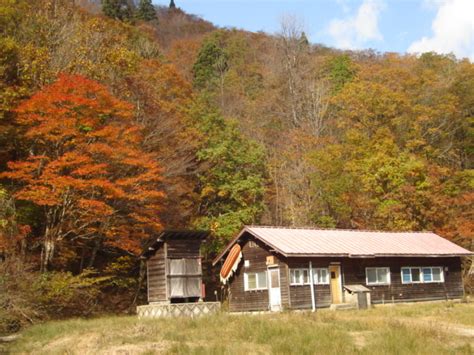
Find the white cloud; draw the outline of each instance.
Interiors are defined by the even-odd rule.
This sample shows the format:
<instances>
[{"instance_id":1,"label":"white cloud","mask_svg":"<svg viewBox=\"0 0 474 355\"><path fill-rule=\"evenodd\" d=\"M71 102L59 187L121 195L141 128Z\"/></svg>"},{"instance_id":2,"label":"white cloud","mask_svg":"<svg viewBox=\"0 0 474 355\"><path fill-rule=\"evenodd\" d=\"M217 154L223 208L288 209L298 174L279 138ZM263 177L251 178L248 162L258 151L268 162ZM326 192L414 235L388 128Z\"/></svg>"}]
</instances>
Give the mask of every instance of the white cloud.
<instances>
[{"instance_id":1,"label":"white cloud","mask_svg":"<svg viewBox=\"0 0 474 355\"><path fill-rule=\"evenodd\" d=\"M336 47L347 49L355 49L359 48L365 43L374 40L383 40L383 36L380 32L378 25L380 12L384 9L384 3L380 0L364 0L357 10L356 14L347 17L343 19L333 19L329 24L327 31L334 41Z\"/></svg>"},{"instance_id":2,"label":"white cloud","mask_svg":"<svg viewBox=\"0 0 474 355\"><path fill-rule=\"evenodd\" d=\"M420 53L432 51L444 54L453 53L458 57L467 57L474 62L474 0L446 0L444 1L431 1L430 5L437 7L437 13L432 23L433 36L429 37L423 37L419 40L412 43L408 48L408 52L413 53Z\"/></svg>"}]
</instances>

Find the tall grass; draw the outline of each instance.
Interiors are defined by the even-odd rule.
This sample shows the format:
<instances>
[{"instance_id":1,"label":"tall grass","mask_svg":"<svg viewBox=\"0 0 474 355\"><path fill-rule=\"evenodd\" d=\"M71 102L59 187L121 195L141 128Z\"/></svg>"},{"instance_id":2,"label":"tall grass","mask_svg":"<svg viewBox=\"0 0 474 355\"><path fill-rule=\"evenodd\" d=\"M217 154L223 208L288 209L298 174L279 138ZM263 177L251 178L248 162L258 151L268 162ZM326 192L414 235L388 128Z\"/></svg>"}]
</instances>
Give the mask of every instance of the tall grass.
<instances>
[{"instance_id":1,"label":"tall grass","mask_svg":"<svg viewBox=\"0 0 474 355\"><path fill-rule=\"evenodd\" d=\"M74 353L81 354L108 352L126 353L217 354L355 354L473 354L474 337L458 334L448 327L439 325L469 323L468 318L474 316L474 305L458 304L454 305L438 304L439 305L402 306L379 308L366 311L322 311L315 313L286 313L262 315L235 315L223 314L195 319L151 319L139 320L135 317L111 317L88 320L77 319L59 322L52 322L32 327L24 332L21 340L12 345L8 350L15 352L54 354ZM456 316L461 316L462 322L457 322ZM426 321L420 322L426 316Z\"/></svg>"}]
</instances>

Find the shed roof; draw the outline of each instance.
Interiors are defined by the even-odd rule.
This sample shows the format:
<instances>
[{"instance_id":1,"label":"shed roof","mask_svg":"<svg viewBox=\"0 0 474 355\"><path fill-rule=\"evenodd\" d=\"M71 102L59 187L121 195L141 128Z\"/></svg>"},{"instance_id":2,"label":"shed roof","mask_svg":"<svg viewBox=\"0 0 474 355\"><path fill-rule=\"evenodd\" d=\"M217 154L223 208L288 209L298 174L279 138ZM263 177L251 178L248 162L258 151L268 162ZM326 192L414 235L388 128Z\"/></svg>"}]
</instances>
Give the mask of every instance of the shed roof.
<instances>
[{"instance_id":1,"label":"shed roof","mask_svg":"<svg viewBox=\"0 0 474 355\"><path fill-rule=\"evenodd\" d=\"M140 257L148 258L158 250L161 246L165 240L176 239L203 239L207 237L210 233L209 231L199 230L165 230L156 235L151 237L146 244Z\"/></svg>"},{"instance_id":2,"label":"shed roof","mask_svg":"<svg viewBox=\"0 0 474 355\"><path fill-rule=\"evenodd\" d=\"M246 226L221 254L214 260L214 264L227 253L228 249L246 233L251 234L277 252L287 257L312 257L319 256L350 257L401 257L418 256L422 257L455 256L466 256L473 255L473 253L431 232L393 232L350 230L278 227L256 226Z\"/></svg>"}]
</instances>

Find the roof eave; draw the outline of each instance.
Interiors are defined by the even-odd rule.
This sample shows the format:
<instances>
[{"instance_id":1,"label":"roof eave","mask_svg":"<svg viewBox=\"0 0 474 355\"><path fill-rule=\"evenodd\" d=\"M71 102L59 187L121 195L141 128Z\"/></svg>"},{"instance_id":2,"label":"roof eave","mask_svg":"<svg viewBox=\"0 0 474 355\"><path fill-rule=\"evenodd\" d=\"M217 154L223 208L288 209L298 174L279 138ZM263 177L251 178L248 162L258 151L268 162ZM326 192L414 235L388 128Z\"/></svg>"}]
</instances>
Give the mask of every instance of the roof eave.
<instances>
[{"instance_id":1,"label":"roof eave","mask_svg":"<svg viewBox=\"0 0 474 355\"><path fill-rule=\"evenodd\" d=\"M251 227L247 226L244 226L244 227L241 231L226 247L213 261L212 264L214 266L223 258L235 243L247 232L257 239L271 248L276 252L286 257L288 256L288 255L275 246L269 243L255 233L252 232Z\"/></svg>"},{"instance_id":2,"label":"roof eave","mask_svg":"<svg viewBox=\"0 0 474 355\"><path fill-rule=\"evenodd\" d=\"M440 254L350 254L344 253L346 254L316 253L289 253L284 256L291 257L305 258L314 257L332 257L355 258L369 258L392 257L467 257L474 256L474 253L462 253Z\"/></svg>"}]
</instances>

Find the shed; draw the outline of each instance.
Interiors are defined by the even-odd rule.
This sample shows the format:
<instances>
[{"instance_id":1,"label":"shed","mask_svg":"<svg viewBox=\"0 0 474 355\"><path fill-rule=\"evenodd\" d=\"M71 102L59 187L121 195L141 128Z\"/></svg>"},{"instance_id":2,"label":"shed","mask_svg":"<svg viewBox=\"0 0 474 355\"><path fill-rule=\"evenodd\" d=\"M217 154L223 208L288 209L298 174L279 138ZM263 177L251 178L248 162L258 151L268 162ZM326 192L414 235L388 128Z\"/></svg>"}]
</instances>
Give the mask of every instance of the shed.
<instances>
[{"instance_id":1,"label":"shed","mask_svg":"<svg viewBox=\"0 0 474 355\"><path fill-rule=\"evenodd\" d=\"M204 288L202 284L202 274L200 249L202 241L210 234L206 231L182 230L165 230L149 242L141 256L146 259L147 273L148 303L183 303L196 302L203 299Z\"/></svg>"}]
</instances>

